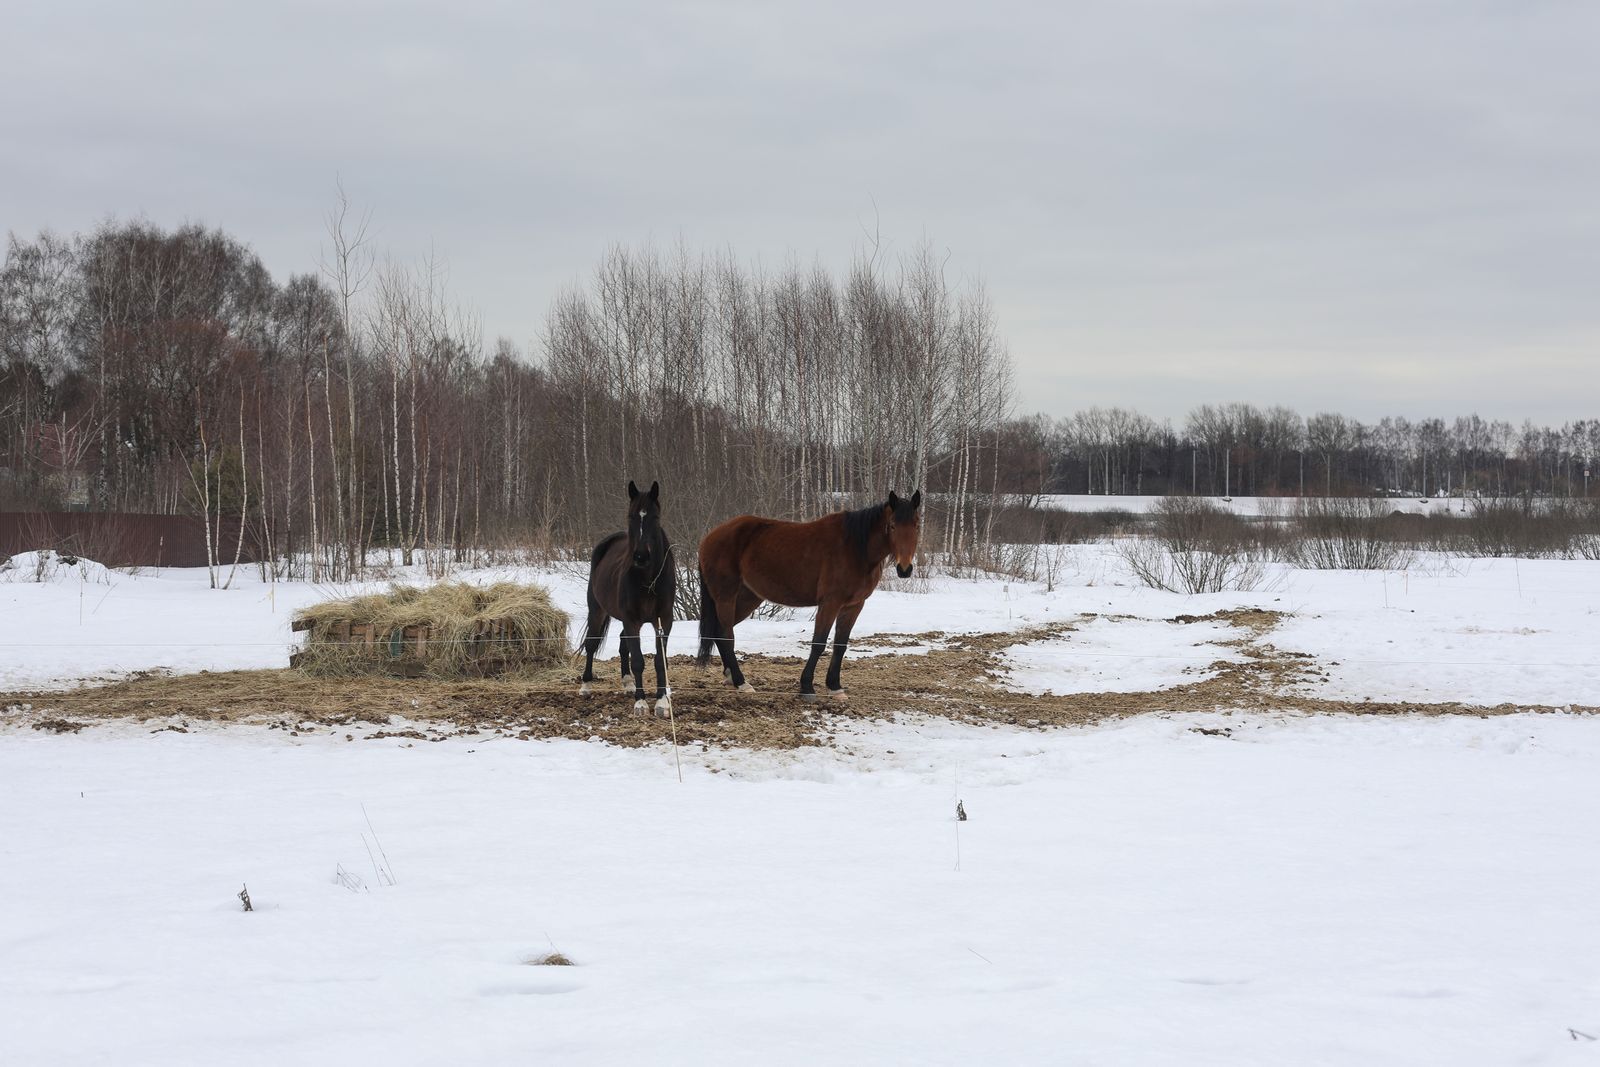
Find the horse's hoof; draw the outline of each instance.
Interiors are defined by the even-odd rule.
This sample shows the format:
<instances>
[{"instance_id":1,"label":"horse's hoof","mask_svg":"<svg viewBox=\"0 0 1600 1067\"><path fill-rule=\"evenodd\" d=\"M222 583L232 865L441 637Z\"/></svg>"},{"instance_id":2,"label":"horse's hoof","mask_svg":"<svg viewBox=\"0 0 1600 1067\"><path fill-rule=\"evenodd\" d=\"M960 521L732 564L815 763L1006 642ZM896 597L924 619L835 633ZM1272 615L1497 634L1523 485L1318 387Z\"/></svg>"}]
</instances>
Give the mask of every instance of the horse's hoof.
<instances>
[{"instance_id":1,"label":"horse's hoof","mask_svg":"<svg viewBox=\"0 0 1600 1067\"><path fill-rule=\"evenodd\" d=\"M672 705L669 697L662 697L656 703L654 709L654 713L657 717L667 719L672 717Z\"/></svg>"},{"instance_id":2,"label":"horse's hoof","mask_svg":"<svg viewBox=\"0 0 1600 1067\"><path fill-rule=\"evenodd\" d=\"M756 692L755 688L750 683L747 682L737 687L737 691L743 693L752 693Z\"/></svg>"},{"instance_id":3,"label":"horse's hoof","mask_svg":"<svg viewBox=\"0 0 1600 1067\"><path fill-rule=\"evenodd\" d=\"M592 691L589 683L584 682L580 685L579 694L581 696L586 696L590 695Z\"/></svg>"},{"instance_id":4,"label":"horse's hoof","mask_svg":"<svg viewBox=\"0 0 1600 1067\"><path fill-rule=\"evenodd\" d=\"M847 693L843 688L830 691L830 697L834 702L841 703L847 703L849 698Z\"/></svg>"},{"instance_id":5,"label":"horse's hoof","mask_svg":"<svg viewBox=\"0 0 1600 1067\"><path fill-rule=\"evenodd\" d=\"M815 692L803 692L799 694L800 700L805 703L816 703L819 698Z\"/></svg>"},{"instance_id":6,"label":"horse's hoof","mask_svg":"<svg viewBox=\"0 0 1600 1067\"><path fill-rule=\"evenodd\" d=\"M647 714L649 709L647 702L643 699L637 699L633 706L633 710L636 715L643 715Z\"/></svg>"}]
</instances>

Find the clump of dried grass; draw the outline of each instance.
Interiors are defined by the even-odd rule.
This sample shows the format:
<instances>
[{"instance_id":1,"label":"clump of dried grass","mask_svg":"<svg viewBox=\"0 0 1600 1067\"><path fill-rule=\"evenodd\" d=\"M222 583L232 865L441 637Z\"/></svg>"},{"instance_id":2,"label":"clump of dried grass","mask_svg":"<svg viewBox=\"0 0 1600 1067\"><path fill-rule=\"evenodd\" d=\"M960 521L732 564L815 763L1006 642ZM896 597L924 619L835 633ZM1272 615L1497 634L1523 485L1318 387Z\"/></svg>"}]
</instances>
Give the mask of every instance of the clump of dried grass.
<instances>
[{"instance_id":1,"label":"clump of dried grass","mask_svg":"<svg viewBox=\"0 0 1600 1067\"><path fill-rule=\"evenodd\" d=\"M456 581L426 586L394 585L388 592L332 600L303 609L294 616L298 628L309 629L305 648L295 665L322 678L388 672L409 648L402 639L407 627L428 627L427 638L418 669L429 676L446 679L482 675L488 671L541 673L568 663L569 615L554 604L543 586L504 582L481 587ZM349 624L373 627L373 641L348 639Z\"/></svg>"},{"instance_id":2,"label":"clump of dried grass","mask_svg":"<svg viewBox=\"0 0 1600 1067\"><path fill-rule=\"evenodd\" d=\"M529 966L575 966L574 962L564 954L556 951L534 957L525 961Z\"/></svg>"}]
</instances>

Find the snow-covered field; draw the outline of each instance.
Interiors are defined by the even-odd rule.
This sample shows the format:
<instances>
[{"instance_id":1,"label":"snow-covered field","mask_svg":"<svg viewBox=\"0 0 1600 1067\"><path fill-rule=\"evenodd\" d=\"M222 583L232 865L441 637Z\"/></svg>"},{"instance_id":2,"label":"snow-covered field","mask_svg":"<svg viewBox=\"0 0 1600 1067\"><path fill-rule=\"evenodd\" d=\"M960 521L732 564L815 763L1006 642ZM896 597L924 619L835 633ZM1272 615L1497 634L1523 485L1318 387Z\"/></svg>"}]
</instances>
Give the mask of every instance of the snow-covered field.
<instances>
[{"instance_id":1,"label":"snow-covered field","mask_svg":"<svg viewBox=\"0 0 1600 1067\"><path fill-rule=\"evenodd\" d=\"M921 717L842 725L836 747L773 752L685 750L680 785L670 749L465 735L432 744L198 724L179 734L128 721L47 735L0 708L0 1064L714 1062L1409 1064L1597 1063L1600 1032L1599 820L1600 718L1582 714L1373 717L1295 714L1293 693L1278 711L1235 715L1201 708L1045 733ZM1600 565L1586 562L1424 559L1404 574L1274 570L1260 592L1187 597L1137 587L1106 545L1075 546L1058 586L933 578L920 592L879 592L856 633L989 632L1071 622L1063 633L1009 650L1010 686L1062 693L1168 688L1235 654L1226 623L1172 620L1250 606L1286 613L1266 640L1327 670L1316 696L1557 706L1600 704ZM284 665L293 607L354 588L266 587L243 572L231 591L208 590L203 571L0 582L0 689L47 687L153 667L189 670ZM810 627L804 612L740 627L742 648L798 654ZM583 603L579 578L541 574L569 610ZM555 949L575 967L528 964ZM681 622L674 648L690 650L694 624ZM244 914L235 895L245 883L257 910Z\"/></svg>"}]
</instances>

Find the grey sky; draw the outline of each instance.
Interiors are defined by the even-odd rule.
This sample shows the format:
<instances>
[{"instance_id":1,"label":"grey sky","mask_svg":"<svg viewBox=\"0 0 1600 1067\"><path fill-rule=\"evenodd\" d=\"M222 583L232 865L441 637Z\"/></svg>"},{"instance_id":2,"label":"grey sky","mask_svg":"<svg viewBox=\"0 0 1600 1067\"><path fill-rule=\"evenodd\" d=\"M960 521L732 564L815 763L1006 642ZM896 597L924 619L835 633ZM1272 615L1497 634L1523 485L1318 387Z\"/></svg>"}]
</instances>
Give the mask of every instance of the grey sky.
<instances>
[{"instance_id":1,"label":"grey sky","mask_svg":"<svg viewBox=\"0 0 1600 1067\"><path fill-rule=\"evenodd\" d=\"M1371 417L1465 413L1552 421L1600 415L1600 8L1588 2L1130 2L1095 4L562 4L330 5L10 4L0 72L0 225L21 232L86 229L106 214L220 226L253 245L278 277L315 266L336 176L373 216L377 241L399 259L439 253L456 296L479 310L486 332L530 343L553 292L584 274L610 242L731 247L744 257L844 264L876 217L892 251L928 239L951 253L951 272L985 279L1019 370L1023 409L1058 413L1112 403L1178 419L1197 403L1242 400Z\"/></svg>"}]
</instances>

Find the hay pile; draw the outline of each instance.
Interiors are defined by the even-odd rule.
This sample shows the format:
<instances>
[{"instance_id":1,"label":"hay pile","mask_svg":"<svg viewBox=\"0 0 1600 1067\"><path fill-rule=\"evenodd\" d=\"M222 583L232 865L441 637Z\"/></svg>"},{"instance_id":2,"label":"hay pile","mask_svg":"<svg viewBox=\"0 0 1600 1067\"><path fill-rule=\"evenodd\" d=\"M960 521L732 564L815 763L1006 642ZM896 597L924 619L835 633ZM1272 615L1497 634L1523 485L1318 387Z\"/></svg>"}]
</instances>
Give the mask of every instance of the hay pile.
<instances>
[{"instance_id":1,"label":"hay pile","mask_svg":"<svg viewBox=\"0 0 1600 1067\"><path fill-rule=\"evenodd\" d=\"M544 587L506 582L481 587L458 582L422 587L395 585L386 593L345 598L314 605L295 613L293 629L309 631L304 650L293 658L292 666L320 677L397 673L451 680L509 673L537 675L569 664L569 615L554 605Z\"/></svg>"}]
</instances>

